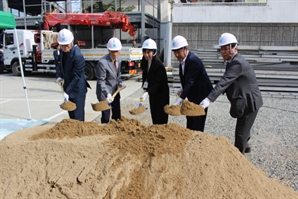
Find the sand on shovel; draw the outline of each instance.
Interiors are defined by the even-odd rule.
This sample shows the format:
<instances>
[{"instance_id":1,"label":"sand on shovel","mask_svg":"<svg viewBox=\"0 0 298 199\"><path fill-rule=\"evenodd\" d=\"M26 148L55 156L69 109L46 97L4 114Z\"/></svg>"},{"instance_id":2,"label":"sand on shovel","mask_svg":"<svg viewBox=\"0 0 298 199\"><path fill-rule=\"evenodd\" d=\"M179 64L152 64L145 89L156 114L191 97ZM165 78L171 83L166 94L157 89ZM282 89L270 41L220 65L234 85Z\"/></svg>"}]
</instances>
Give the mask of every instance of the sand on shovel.
<instances>
[{"instance_id":1,"label":"sand on shovel","mask_svg":"<svg viewBox=\"0 0 298 199\"><path fill-rule=\"evenodd\" d=\"M128 112L133 115L137 115L142 113L146 111L145 105L144 107L143 105L139 107L131 110Z\"/></svg>"},{"instance_id":2,"label":"sand on shovel","mask_svg":"<svg viewBox=\"0 0 298 199\"><path fill-rule=\"evenodd\" d=\"M107 110L111 108L109 105L109 104L108 100L103 100L105 101L101 101L94 104L95 103L91 103L92 109L95 111L103 111ZM126 86L118 86L117 90L115 92L112 96L112 98L116 98L114 97L122 90L126 88Z\"/></svg>"},{"instance_id":3,"label":"sand on shovel","mask_svg":"<svg viewBox=\"0 0 298 199\"><path fill-rule=\"evenodd\" d=\"M181 114L188 116L202 116L206 114L204 108L200 105L198 105L194 103L187 100L183 100L180 111L181 111Z\"/></svg>"},{"instance_id":4,"label":"sand on shovel","mask_svg":"<svg viewBox=\"0 0 298 199\"><path fill-rule=\"evenodd\" d=\"M102 101L99 102L94 104L95 103L91 103L92 109L95 111L104 111L110 109L110 106L108 105L108 101L106 100Z\"/></svg>"},{"instance_id":5,"label":"sand on shovel","mask_svg":"<svg viewBox=\"0 0 298 199\"><path fill-rule=\"evenodd\" d=\"M181 106L179 105L168 105L164 106L164 108L165 113L169 114L167 115L177 116L181 115L180 108L181 110Z\"/></svg>"},{"instance_id":6,"label":"sand on shovel","mask_svg":"<svg viewBox=\"0 0 298 199\"><path fill-rule=\"evenodd\" d=\"M69 111L74 111L76 108L76 104L70 101L66 101L64 102L60 105L61 109Z\"/></svg>"}]
</instances>

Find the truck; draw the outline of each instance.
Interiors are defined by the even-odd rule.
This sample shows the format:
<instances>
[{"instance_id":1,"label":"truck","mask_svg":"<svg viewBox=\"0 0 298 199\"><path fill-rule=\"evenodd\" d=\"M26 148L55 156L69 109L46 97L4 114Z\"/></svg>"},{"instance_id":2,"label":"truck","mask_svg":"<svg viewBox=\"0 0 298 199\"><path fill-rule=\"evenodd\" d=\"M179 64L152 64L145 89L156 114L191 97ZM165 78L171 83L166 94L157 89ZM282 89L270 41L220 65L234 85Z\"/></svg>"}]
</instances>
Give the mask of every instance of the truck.
<instances>
[{"instance_id":1,"label":"truck","mask_svg":"<svg viewBox=\"0 0 298 199\"><path fill-rule=\"evenodd\" d=\"M54 32L53 30L25 30L17 29L15 34L14 30L5 30L3 36L4 70L12 71L14 75L19 76L21 75L21 71L15 39L19 38L19 45L23 69L24 72L49 72L56 73L53 54L54 49L50 47L57 42L58 32ZM44 21L45 26L50 27L55 21L55 25L66 23L69 25L79 25L77 24L90 25L96 24L99 26L109 26L114 28L119 27L124 31L129 31L130 36L136 33L134 28L130 25L128 29L129 23L126 18L123 22L123 15L117 17L109 22L108 18L104 24L99 22L99 18L107 18L106 16L99 13L95 14L82 14L72 13L68 14L62 13L51 13ZM139 48L123 46L120 53L122 59L121 74L129 74L131 75L140 73L140 64L142 57L142 49ZM85 59L86 66L85 67L85 73L86 79L90 80L95 79L95 67L99 59L108 53L108 49L100 47L104 45L98 45L99 47L87 48L82 48L80 49Z\"/></svg>"}]
</instances>

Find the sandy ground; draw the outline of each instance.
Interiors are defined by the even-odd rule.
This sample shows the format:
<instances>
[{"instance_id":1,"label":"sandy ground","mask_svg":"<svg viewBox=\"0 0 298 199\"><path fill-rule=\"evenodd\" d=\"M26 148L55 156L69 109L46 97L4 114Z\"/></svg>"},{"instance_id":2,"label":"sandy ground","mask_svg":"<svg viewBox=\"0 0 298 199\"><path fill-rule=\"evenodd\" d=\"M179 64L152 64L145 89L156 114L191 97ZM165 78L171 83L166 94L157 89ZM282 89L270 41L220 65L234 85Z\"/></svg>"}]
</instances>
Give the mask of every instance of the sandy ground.
<instances>
[{"instance_id":1,"label":"sandy ground","mask_svg":"<svg viewBox=\"0 0 298 199\"><path fill-rule=\"evenodd\" d=\"M298 199L298 193L274 179L268 178L266 174L249 162L229 141L226 137L191 131L176 124L144 126L140 121L123 117L121 121L113 121L109 124L103 125L93 122L81 122L67 119L62 121L54 126L46 126L27 129L13 133L5 138L0 142L1 172L0 194L1 198L70 198L137 199L196 198L208 199L219 198L235 198L239 199L250 198L260 198L281 199L285 198Z\"/></svg>"}]
</instances>

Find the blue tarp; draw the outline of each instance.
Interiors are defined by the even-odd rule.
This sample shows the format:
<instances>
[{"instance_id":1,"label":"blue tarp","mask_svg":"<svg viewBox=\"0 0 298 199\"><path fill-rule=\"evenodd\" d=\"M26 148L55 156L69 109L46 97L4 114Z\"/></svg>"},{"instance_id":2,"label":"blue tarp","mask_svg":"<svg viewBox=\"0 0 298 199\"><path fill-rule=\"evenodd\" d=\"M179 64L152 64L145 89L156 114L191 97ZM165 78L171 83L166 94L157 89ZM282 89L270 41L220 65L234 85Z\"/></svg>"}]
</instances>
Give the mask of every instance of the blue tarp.
<instances>
[{"instance_id":1,"label":"blue tarp","mask_svg":"<svg viewBox=\"0 0 298 199\"><path fill-rule=\"evenodd\" d=\"M23 129L37 126L41 126L45 124L50 121L48 119L38 120L30 119L32 120L18 119L0 119L0 140L1 140L6 136L13 132Z\"/></svg>"}]
</instances>

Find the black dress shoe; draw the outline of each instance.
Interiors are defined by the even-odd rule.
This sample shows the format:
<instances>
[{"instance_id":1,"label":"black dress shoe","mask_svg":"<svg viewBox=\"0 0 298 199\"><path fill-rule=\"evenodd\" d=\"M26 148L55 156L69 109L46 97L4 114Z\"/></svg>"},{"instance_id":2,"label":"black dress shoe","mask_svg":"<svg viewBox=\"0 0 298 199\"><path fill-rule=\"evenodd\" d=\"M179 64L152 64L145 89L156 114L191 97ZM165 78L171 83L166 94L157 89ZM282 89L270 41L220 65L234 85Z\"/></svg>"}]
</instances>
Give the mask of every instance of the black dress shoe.
<instances>
[{"instance_id":1,"label":"black dress shoe","mask_svg":"<svg viewBox=\"0 0 298 199\"><path fill-rule=\"evenodd\" d=\"M245 149L244 153L250 153L251 152L251 148L248 144L247 147Z\"/></svg>"}]
</instances>

